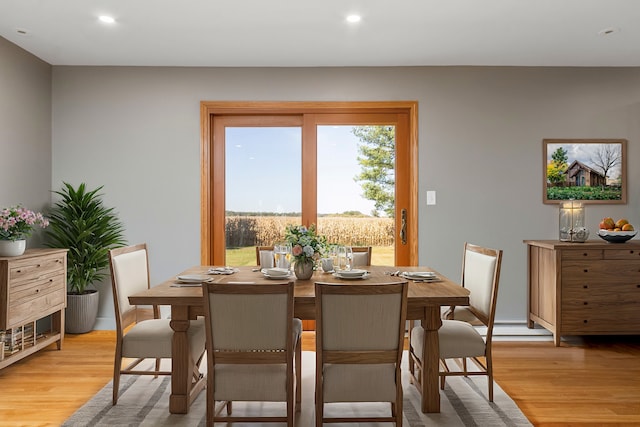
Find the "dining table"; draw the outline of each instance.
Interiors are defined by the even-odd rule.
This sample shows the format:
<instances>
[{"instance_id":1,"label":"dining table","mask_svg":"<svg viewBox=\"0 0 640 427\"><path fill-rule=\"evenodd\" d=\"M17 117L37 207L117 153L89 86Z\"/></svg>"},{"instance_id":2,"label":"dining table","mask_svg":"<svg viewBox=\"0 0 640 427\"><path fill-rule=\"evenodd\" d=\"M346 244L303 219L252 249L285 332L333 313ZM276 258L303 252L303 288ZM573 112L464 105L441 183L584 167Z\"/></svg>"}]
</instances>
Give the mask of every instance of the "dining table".
<instances>
[{"instance_id":1,"label":"dining table","mask_svg":"<svg viewBox=\"0 0 640 427\"><path fill-rule=\"evenodd\" d=\"M315 320L315 282L353 284L361 280L370 283L392 283L408 281L407 320L420 320L425 333L422 359L424 368L420 372L421 402L421 410L425 413L440 413L438 328L442 325L441 306L469 305L469 291L430 267L418 266L404 267L366 266L367 274L360 278L342 278L321 270L315 271L309 280L299 280L292 275L290 280L294 280L294 316L303 320ZM204 315L202 287L177 284L177 276L198 275L220 272L220 267L199 265L188 269L149 289L130 296L128 301L133 305L149 305L170 306L171 318L170 325L174 332L172 346L171 390L169 405L170 413L188 413L191 404L206 384L206 378L193 376L194 362L190 353L187 332L191 320ZM234 268L232 274L212 274L208 280L234 283L263 283L269 280L257 267L245 266ZM433 271L438 280L423 281L405 279L401 272L418 272Z\"/></svg>"}]
</instances>

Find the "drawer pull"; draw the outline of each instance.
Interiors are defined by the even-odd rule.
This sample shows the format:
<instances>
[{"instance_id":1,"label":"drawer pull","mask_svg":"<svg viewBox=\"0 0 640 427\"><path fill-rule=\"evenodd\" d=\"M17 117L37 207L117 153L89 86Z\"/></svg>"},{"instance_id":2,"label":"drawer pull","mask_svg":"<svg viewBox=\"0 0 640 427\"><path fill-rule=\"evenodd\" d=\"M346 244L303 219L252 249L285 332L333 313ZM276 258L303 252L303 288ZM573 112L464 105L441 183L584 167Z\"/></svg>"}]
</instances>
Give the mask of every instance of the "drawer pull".
<instances>
[{"instance_id":1,"label":"drawer pull","mask_svg":"<svg viewBox=\"0 0 640 427\"><path fill-rule=\"evenodd\" d=\"M40 292L39 291L41 290L37 289L35 291L36 294Z\"/></svg>"},{"instance_id":2,"label":"drawer pull","mask_svg":"<svg viewBox=\"0 0 640 427\"><path fill-rule=\"evenodd\" d=\"M588 256L588 253L583 253L583 256L586 256L584 257Z\"/></svg>"},{"instance_id":3,"label":"drawer pull","mask_svg":"<svg viewBox=\"0 0 640 427\"><path fill-rule=\"evenodd\" d=\"M583 320L583 323L586 324L588 323L588 320Z\"/></svg>"},{"instance_id":4,"label":"drawer pull","mask_svg":"<svg viewBox=\"0 0 640 427\"><path fill-rule=\"evenodd\" d=\"M583 271L584 273L588 273L589 270L588 269L584 269Z\"/></svg>"},{"instance_id":5,"label":"drawer pull","mask_svg":"<svg viewBox=\"0 0 640 427\"><path fill-rule=\"evenodd\" d=\"M588 289L588 285L583 285L583 289Z\"/></svg>"},{"instance_id":6,"label":"drawer pull","mask_svg":"<svg viewBox=\"0 0 640 427\"><path fill-rule=\"evenodd\" d=\"M583 305L588 305L588 302L584 301L586 302L583 302Z\"/></svg>"}]
</instances>

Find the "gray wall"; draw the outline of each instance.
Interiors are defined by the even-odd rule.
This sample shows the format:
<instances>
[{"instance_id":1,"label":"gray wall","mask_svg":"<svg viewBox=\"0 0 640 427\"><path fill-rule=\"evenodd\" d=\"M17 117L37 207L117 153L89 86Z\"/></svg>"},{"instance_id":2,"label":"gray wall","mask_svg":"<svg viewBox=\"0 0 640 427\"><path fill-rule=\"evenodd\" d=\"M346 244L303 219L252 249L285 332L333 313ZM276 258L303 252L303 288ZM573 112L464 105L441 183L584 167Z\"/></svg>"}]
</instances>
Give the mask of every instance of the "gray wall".
<instances>
[{"instance_id":1,"label":"gray wall","mask_svg":"<svg viewBox=\"0 0 640 427\"><path fill-rule=\"evenodd\" d=\"M51 83L52 67L29 53L0 37L0 209L21 203L24 207L37 211L44 209L50 203L51 177ZM37 229L27 243L29 247L39 246L43 230Z\"/></svg>"},{"instance_id":2,"label":"gray wall","mask_svg":"<svg viewBox=\"0 0 640 427\"><path fill-rule=\"evenodd\" d=\"M523 239L558 239L558 207L542 204L542 138L628 138L628 205L587 205L587 223L593 234L602 216L627 217L640 226L640 170L634 162L640 152L640 68L401 67L375 68L230 68L68 67L54 66L52 84L52 188L58 189L63 181L104 187L106 204L116 207L125 223L129 242L149 242L153 283L199 263L199 188L200 100L325 101L414 100L419 101L419 251L420 264L427 264L457 280L464 240L505 250L497 319L502 322L524 322L526 314L526 248ZM109 283L99 285L103 294L97 329L114 327ZM437 206L426 206L426 190L437 190ZM2 107L25 101L21 90L10 103L1 98ZM29 149L20 150L21 166L31 162ZM29 187L20 181L12 191L22 194ZM49 184L48 177L38 178L38 189ZM12 176L5 171L0 171L3 182ZM31 59L33 69L39 70L38 60ZM24 139L30 130L26 126L20 134ZM43 88L42 99L48 99L47 88ZM14 66L21 58L8 58Z\"/></svg>"}]
</instances>

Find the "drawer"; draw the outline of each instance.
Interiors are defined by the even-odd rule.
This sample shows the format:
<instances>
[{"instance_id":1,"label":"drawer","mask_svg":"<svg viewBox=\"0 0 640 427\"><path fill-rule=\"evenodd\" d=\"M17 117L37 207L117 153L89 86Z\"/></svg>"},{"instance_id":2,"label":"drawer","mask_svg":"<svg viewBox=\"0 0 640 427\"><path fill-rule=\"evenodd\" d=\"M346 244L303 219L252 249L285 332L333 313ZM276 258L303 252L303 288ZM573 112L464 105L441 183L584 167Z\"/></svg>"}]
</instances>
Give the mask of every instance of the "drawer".
<instances>
[{"instance_id":1,"label":"drawer","mask_svg":"<svg viewBox=\"0 0 640 427\"><path fill-rule=\"evenodd\" d=\"M62 272L65 273L64 255L53 255L55 256L42 257L35 259L26 259L10 263L10 273L9 278L12 283L33 280L38 280L44 276Z\"/></svg>"},{"instance_id":2,"label":"drawer","mask_svg":"<svg viewBox=\"0 0 640 427\"><path fill-rule=\"evenodd\" d=\"M606 283L610 284L623 283L636 283L640 284L640 264L621 260L607 260L609 261L591 262L581 262L575 261L563 262L561 273L561 282L563 287L568 284L597 283Z\"/></svg>"},{"instance_id":3,"label":"drawer","mask_svg":"<svg viewBox=\"0 0 640 427\"><path fill-rule=\"evenodd\" d=\"M562 309L569 307L601 307L602 309L611 310L615 312L619 307L629 305L635 308L638 312L640 317L640 283L623 283L615 284L601 283L589 284L587 283L581 284L576 283L563 286L562 293Z\"/></svg>"},{"instance_id":4,"label":"drawer","mask_svg":"<svg viewBox=\"0 0 640 427\"><path fill-rule=\"evenodd\" d=\"M640 334L640 308L638 304L629 304L625 305L614 305L607 307L563 307L561 318L562 322L561 326L563 334L571 335L573 333L599 333L622 334L635 333Z\"/></svg>"},{"instance_id":5,"label":"drawer","mask_svg":"<svg viewBox=\"0 0 640 427\"><path fill-rule=\"evenodd\" d=\"M62 290L66 292L65 285L64 275L59 273L46 274L38 280L23 282L11 285L9 296L9 307L12 307L33 299L38 298L48 293Z\"/></svg>"},{"instance_id":6,"label":"drawer","mask_svg":"<svg viewBox=\"0 0 640 427\"><path fill-rule=\"evenodd\" d=\"M43 295L39 295L38 298L29 299L25 300L18 304L12 305L9 307L7 328L17 326L46 316L64 308L66 301L66 289L57 289L52 292L47 293Z\"/></svg>"},{"instance_id":7,"label":"drawer","mask_svg":"<svg viewBox=\"0 0 640 427\"><path fill-rule=\"evenodd\" d=\"M634 249L610 249L604 250L604 259L617 260L636 260L638 265L640 265L640 249L636 248Z\"/></svg>"},{"instance_id":8,"label":"drawer","mask_svg":"<svg viewBox=\"0 0 640 427\"><path fill-rule=\"evenodd\" d=\"M597 249L585 249L581 250L577 249L571 249L567 250L562 250L561 255L562 260L598 260L603 259L603 250Z\"/></svg>"}]
</instances>

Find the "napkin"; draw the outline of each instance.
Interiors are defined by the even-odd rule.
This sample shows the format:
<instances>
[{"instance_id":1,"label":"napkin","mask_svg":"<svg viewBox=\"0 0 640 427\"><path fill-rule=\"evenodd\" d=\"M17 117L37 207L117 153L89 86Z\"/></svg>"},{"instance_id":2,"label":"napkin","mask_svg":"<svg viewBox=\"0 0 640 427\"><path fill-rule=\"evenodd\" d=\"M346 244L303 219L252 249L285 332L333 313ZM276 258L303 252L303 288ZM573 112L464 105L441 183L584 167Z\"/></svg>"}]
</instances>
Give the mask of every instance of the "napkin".
<instances>
[{"instance_id":1,"label":"napkin","mask_svg":"<svg viewBox=\"0 0 640 427\"><path fill-rule=\"evenodd\" d=\"M234 273L238 271L238 269L230 267L211 267L207 272L207 274L214 275L229 275Z\"/></svg>"}]
</instances>

